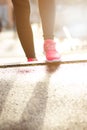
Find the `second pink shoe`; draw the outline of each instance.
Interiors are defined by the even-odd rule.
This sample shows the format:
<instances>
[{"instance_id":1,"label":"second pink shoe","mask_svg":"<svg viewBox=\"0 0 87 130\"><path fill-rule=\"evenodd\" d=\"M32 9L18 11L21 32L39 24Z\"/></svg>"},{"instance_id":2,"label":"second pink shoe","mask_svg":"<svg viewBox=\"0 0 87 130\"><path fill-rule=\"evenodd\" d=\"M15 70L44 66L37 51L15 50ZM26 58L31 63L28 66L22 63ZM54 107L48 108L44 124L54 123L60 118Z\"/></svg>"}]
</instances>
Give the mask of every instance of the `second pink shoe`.
<instances>
[{"instance_id":1,"label":"second pink shoe","mask_svg":"<svg viewBox=\"0 0 87 130\"><path fill-rule=\"evenodd\" d=\"M36 58L28 58L28 62L38 61L37 60Z\"/></svg>"},{"instance_id":2,"label":"second pink shoe","mask_svg":"<svg viewBox=\"0 0 87 130\"><path fill-rule=\"evenodd\" d=\"M44 50L46 57L47 61L55 61L60 60L60 55L56 49L56 44L53 40L47 39L49 40L45 40L44 45Z\"/></svg>"}]
</instances>

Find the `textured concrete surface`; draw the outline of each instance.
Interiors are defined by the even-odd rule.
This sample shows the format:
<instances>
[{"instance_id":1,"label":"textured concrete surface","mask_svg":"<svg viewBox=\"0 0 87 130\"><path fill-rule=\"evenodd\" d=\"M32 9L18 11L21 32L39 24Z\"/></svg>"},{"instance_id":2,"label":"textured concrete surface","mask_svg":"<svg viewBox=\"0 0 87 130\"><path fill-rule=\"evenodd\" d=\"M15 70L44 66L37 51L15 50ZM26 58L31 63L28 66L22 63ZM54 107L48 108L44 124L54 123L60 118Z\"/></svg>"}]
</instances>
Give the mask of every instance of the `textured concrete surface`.
<instances>
[{"instance_id":1,"label":"textured concrete surface","mask_svg":"<svg viewBox=\"0 0 87 130\"><path fill-rule=\"evenodd\" d=\"M80 64L69 64L57 66L42 66L26 67L12 68L8 68L0 69L0 130L87 130L87 63L81 63L83 64L78 63Z\"/></svg>"}]
</instances>

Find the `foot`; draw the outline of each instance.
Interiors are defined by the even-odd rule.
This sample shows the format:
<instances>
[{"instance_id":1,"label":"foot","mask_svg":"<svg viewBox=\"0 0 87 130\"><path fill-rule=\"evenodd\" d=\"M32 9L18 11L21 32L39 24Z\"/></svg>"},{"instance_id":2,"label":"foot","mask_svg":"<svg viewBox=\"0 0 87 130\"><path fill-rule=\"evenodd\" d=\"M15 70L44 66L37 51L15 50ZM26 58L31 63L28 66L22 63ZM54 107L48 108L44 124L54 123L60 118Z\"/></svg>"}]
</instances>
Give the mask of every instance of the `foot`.
<instances>
[{"instance_id":1,"label":"foot","mask_svg":"<svg viewBox=\"0 0 87 130\"><path fill-rule=\"evenodd\" d=\"M49 40L45 40L44 45L44 50L46 57L47 61L55 61L60 60L60 56L57 50L56 49L56 44L53 40L47 39Z\"/></svg>"}]
</instances>

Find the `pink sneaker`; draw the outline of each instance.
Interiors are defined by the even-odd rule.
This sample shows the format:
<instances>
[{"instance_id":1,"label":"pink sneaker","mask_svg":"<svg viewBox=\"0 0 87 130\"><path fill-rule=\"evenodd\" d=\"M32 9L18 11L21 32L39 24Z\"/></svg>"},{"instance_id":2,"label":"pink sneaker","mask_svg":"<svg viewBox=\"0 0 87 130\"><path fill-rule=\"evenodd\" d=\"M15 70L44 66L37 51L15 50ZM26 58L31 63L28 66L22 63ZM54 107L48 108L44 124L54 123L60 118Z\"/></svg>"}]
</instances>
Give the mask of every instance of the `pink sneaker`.
<instances>
[{"instance_id":1,"label":"pink sneaker","mask_svg":"<svg viewBox=\"0 0 87 130\"><path fill-rule=\"evenodd\" d=\"M53 61L60 60L60 56L56 49L56 43L52 40L49 39L45 41L44 44L44 50L46 57L47 60L49 61Z\"/></svg>"},{"instance_id":2,"label":"pink sneaker","mask_svg":"<svg viewBox=\"0 0 87 130\"><path fill-rule=\"evenodd\" d=\"M28 61L29 62L37 61L37 59L35 58L29 58Z\"/></svg>"}]
</instances>

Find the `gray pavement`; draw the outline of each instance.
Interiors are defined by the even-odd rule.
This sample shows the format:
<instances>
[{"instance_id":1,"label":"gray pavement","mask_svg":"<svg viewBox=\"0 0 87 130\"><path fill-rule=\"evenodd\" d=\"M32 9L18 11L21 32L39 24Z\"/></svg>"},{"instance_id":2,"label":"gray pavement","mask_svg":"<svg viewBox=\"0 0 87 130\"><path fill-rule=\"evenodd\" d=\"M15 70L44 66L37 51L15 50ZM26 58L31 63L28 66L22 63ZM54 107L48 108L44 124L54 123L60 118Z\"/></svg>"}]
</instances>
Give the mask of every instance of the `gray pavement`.
<instances>
[{"instance_id":1,"label":"gray pavement","mask_svg":"<svg viewBox=\"0 0 87 130\"><path fill-rule=\"evenodd\" d=\"M58 66L54 65L47 66L21 67L8 68L0 69L0 130L87 130L87 63L80 63L78 64L66 64Z\"/></svg>"}]
</instances>

